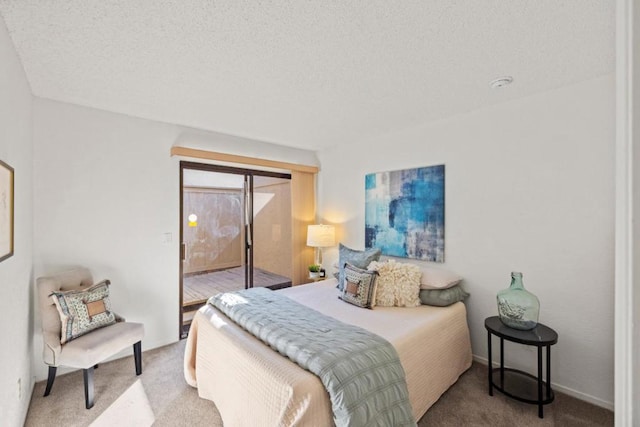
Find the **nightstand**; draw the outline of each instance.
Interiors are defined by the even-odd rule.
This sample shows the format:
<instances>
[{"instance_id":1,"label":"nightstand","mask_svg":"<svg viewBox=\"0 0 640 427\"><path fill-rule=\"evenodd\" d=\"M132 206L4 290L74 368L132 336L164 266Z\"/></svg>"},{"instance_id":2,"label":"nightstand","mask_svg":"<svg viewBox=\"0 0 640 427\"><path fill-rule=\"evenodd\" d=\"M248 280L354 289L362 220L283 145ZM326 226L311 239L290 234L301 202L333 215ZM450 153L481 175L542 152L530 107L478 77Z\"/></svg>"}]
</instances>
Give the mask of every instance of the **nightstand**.
<instances>
[{"instance_id":1,"label":"nightstand","mask_svg":"<svg viewBox=\"0 0 640 427\"><path fill-rule=\"evenodd\" d=\"M519 330L508 327L501 322L498 315L485 319L485 327L488 332L488 371L489 395L493 396L493 387L507 396L523 402L538 405L538 417L543 419L543 405L551 403L554 399L554 394L551 388L550 373L551 359L550 347L557 343L558 335L554 330L540 323L533 329L526 331ZM537 360L538 364L537 377L519 370L504 367L504 340L526 345L537 347ZM493 368L492 361L492 334L500 338L500 368ZM543 350L546 346L546 383L543 379Z\"/></svg>"},{"instance_id":2,"label":"nightstand","mask_svg":"<svg viewBox=\"0 0 640 427\"><path fill-rule=\"evenodd\" d=\"M293 284L289 281L290 282L281 283L273 285L267 286L266 287L272 290L277 290L291 287L292 285Z\"/></svg>"},{"instance_id":3,"label":"nightstand","mask_svg":"<svg viewBox=\"0 0 640 427\"><path fill-rule=\"evenodd\" d=\"M307 277L308 281L306 282L307 284L312 283L313 283L327 279L326 273L325 270L322 270L319 274L311 276L313 275L309 274Z\"/></svg>"}]
</instances>

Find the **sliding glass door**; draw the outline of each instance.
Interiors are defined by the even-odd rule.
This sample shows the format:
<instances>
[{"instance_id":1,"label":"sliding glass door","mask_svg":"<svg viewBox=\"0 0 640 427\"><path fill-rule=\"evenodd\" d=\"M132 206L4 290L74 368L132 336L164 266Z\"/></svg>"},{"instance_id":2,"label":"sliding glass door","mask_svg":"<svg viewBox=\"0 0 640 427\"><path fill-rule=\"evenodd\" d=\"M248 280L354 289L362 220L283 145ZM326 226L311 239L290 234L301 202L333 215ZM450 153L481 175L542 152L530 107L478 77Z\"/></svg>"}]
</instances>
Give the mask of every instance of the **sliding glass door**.
<instances>
[{"instance_id":1,"label":"sliding glass door","mask_svg":"<svg viewBox=\"0 0 640 427\"><path fill-rule=\"evenodd\" d=\"M251 225L252 245L250 269L253 275L250 281L251 286L264 286L275 289L291 286L292 268L292 232L291 209L291 186L290 178L284 177L253 175L252 208L252 221Z\"/></svg>"},{"instance_id":2,"label":"sliding glass door","mask_svg":"<svg viewBox=\"0 0 640 427\"><path fill-rule=\"evenodd\" d=\"M218 293L259 286L264 286L276 289L291 285L291 196L290 175L284 174L186 162L181 162L181 208L180 305L180 336L185 337L193 314L210 297Z\"/></svg>"}]
</instances>

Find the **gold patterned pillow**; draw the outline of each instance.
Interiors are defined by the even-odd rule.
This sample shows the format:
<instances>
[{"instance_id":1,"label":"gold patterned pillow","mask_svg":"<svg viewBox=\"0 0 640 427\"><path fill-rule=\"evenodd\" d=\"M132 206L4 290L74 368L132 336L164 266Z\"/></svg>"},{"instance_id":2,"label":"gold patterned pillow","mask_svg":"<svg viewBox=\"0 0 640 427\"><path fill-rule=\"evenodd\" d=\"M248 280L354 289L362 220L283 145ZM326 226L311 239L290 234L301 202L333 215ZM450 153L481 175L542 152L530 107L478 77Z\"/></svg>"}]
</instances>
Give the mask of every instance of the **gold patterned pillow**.
<instances>
[{"instance_id":1,"label":"gold patterned pillow","mask_svg":"<svg viewBox=\"0 0 640 427\"><path fill-rule=\"evenodd\" d=\"M109 297L109 281L105 280L84 290L57 291L50 295L54 302L59 313L62 325L61 332L61 345L81 336L93 330L116 323L115 315L111 310L111 305Z\"/></svg>"},{"instance_id":2,"label":"gold patterned pillow","mask_svg":"<svg viewBox=\"0 0 640 427\"><path fill-rule=\"evenodd\" d=\"M376 261L369 264L368 269L373 271L377 271L379 275L377 286L375 305L380 306L418 307L421 303L419 296L421 271L419 267L415 265L407 263L399 263L392 259L380 262Z\"/></svg>"}]
</instances>

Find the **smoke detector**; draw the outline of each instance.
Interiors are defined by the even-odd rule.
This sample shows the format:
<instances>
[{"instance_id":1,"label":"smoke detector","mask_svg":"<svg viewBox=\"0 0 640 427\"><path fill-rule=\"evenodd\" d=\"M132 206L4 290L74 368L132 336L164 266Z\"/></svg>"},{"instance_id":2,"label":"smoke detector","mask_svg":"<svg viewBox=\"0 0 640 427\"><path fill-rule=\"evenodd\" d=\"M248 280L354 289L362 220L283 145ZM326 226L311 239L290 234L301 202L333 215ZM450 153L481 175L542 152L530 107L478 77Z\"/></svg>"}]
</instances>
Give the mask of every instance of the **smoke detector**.
<instances>
[{"instance_id":1,"label":"smoke detector","mask_svg":"<svg viewBox=\"0 0 640 427\"><path fill-rule=\"evenodd\" d=\"M509 76L504 76L496 79L490 82L489 85L492 89L496 89L501 88L510 84L513 82L513 77Z\"/></svg>"}]
</instances>

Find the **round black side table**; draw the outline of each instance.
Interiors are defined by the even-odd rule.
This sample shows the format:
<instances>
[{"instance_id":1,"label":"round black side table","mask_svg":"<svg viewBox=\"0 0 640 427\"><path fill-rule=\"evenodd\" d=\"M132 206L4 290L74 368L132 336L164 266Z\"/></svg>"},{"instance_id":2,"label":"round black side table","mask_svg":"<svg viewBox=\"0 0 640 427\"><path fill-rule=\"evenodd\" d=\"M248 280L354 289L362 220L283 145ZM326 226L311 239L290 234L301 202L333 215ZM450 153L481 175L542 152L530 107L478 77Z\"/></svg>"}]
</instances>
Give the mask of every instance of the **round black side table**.
<instances>
[{"instance_id":1,"label":"round black side table","mask_svg":"<svg viewBox=\"0 0 640 427\"><path fill-rule=\"evenodd\" d=\"M488 369L489 395L493 396L493 387L507 396L523 402L538 405L538 417L543 419L543 405L551 403L554 399L554 394L551 388L550 375L550 347L557 343L558 335L554 330L542 324L538 323L536 327L527 331L517 330L504 325L496 315L485 320L485 327L488 332ZM538 355L538 368L537 377L522 371L504 367L504 340L531 346L536 346ZM492 334L500 338L500 368L492 368ZM546 383L543 379L543 361L542 350L546 346Z\"/></svg>"}]
</instances>

